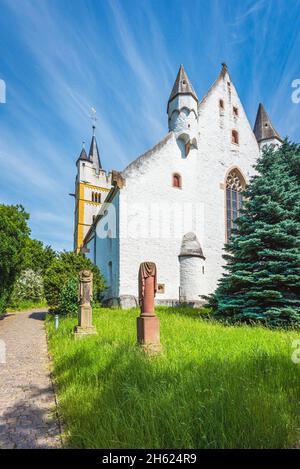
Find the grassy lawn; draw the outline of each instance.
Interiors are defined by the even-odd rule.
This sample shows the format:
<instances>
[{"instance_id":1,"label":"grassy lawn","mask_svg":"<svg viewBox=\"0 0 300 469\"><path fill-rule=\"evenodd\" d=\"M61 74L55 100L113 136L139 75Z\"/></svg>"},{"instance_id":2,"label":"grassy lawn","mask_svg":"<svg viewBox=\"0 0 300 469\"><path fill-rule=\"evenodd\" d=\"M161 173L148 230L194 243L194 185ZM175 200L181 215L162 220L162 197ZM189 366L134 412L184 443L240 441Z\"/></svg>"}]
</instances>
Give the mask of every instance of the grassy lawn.
<instances>
[{"instance_id":1,"label":"grassy lawn","mask_svg":"<svg viewBox=\"0 0 300 469\"><path fill-rule=\"evenodd\" d=\"M291 362L292 340L300 337L300 332L271 331L261 327L228 327L200 318L197 312L187 309L156 308L161 321L161 340L164 352L159 356L149 359L135 347L137 310L122 310L98 309L94 312L94 322L98 331L98 336L74 341L71 332L77 320L68 318L60 320L59 330L55 331L52 317L47 317L47 326L61 413L64 419L68 446L79 448L275 448L292 446L299 440L300 412L300 366Z\"/></svg>"}]
</instances>

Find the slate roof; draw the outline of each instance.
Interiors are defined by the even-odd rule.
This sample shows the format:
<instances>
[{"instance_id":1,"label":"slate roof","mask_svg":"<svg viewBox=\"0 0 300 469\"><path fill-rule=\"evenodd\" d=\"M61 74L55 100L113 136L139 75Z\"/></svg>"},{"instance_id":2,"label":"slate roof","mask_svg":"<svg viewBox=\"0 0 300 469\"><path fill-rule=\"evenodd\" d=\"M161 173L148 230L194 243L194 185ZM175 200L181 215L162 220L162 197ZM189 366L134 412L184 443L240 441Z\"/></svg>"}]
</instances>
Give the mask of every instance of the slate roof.
<instances>
[{"instance_id":1,"label":"slate roof","mask_svg":"<svg viewBox=\"0 0 300 469\"><path fill-rule=\"evenodd\" d=\"M81 160L86 161L88 161L88 157L84 148L83 147L77 161Z\"/></svg>"},{"instance_id":2,"label":"slate roof","mask_svg":"<svg viewBox=\"0 0 300 469\"><path fill-rule=\"evenodd\" d=\"M262 103L260 103L259 106L253 131L258 142L260 142L264 140L276 138L282 142L283 140L275 129Z\"/></svg>"},{"instance_id":3,"label":"slate roof","mask_svg":"<svg viewBox=\"0 0 300 469\"><path fill-rule=\"evenodd\" d=\"M81 152L77 161L81 160L82 161L87 161L93 163L93 165L96 169L97 170L102 169L102 167L99 152L97 143L95 135L92 136L92 138L89 153L87 154L84 147L82 148Z\"/></svg>"},{"instance_id":4,"label":"slate roof","mask_svg":"<svg viewBox=\"0 0 300 469\"><path fill-rule=\"evenodd\" d=\"M99 152L95 135L93 135L91 143L88 157L89 161L91 161L96 168L97 169L102 169Z\"/></svg>"},{"instance_id":5,"label":"slate roof","mask_svg":"<svg viewBox=\"0 0 300 469\"><path fill-rule=\"evenodd\" d=\"M192 95L198 102L198 98L188 78L184 68L181 64L175 81L169 98L168 103L172 100L178 95L184 95L188 94Z\"/></svg>"},{"instance_id":6,"label":"slate roof","mask_svg":"<svg viewBox=\"0 0 300 469\"><path fill-rule=\"evenodd\" d=\"M184 256L190 256L199 257L205 259L201 246L195 233L191 232L189 232L183 236L179 257Z\"/></svg>"}]
</instances>

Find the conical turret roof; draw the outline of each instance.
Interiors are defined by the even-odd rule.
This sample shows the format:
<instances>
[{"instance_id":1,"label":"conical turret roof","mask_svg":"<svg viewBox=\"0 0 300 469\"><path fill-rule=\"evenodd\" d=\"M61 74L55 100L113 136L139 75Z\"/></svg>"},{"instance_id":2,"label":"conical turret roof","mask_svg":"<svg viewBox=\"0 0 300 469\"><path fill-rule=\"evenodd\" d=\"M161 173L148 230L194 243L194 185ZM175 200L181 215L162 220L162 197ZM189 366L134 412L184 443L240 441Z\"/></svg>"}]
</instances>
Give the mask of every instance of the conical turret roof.
<instances>
[{"instance_id":1,"label":"conical turret roof","mask_svg":"<svg viewBox=\"0 0 300 469\"><path fill-rule=\"evenodd\" d=\"M185 95L189 94L193 96L196 101L198 101L198 98L188 78L184 68L181 64L175 81L169 98L168 103L174 99L177 95Z\"/></svg>"},{"instance_id":2,"label":"conical turret roof","mask_svg":"<svg viewBox=\"0 0 300 469\"><path fill-rule=\"evenodd\" d=\"M88 157L86 153L85 148L83 147L77 161L81 160L86 161L88 161Z\"/></svg>"},{"instance_id":3,"label":"conical turret roof","mask_svg":"<svg viewBox=\"0 0 300 469\"><path fill-rule=\"evenodd\" d=\"M201 246L197 237L195 233L191 232L189 232L184 235L182 239L181 250L179 256L179 257L184 256L188 256L199 257L205 259Z\"/></svg>"},{"instance_id":4,"label":"conical turret roof","mask_svg":"<svg viewBox=\"0 0 300 469\"><path fill-rule=\"evenodd\" d=\"M262 103L260 103L259 106L254 127L254 133L258 143L264 140L268 140L274 138L280 140L282 143L282 140L280 136L273 126L273 125Z\"/></svg>"}]
</instances>

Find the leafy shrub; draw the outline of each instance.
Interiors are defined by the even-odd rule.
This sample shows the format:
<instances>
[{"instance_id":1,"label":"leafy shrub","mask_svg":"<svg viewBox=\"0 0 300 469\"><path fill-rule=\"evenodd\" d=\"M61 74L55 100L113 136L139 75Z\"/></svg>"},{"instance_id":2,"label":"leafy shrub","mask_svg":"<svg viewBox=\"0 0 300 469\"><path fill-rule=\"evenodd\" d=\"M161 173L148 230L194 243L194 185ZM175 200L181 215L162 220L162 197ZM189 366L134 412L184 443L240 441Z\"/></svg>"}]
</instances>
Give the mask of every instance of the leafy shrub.
<instances>
[{"instance_id":1,"label":"leafy shrub","mask_svg":"<svg viewBox=\"0 0 300 469\"><path fill-rule=\"evenodd\" d=\"M23 267L24 271L30 269L43 275L46 270L51 264L57 255L53 249L49 246L45 246L41 241L27 237L23 253L24 254Z\"/></svg>"},{"instance_id":2,"label":"leafy shrub","mask_svg":"<svg viewBox=\"0 0 300 469\"><path fill-rule=\"evenodd\" d=\"M22 272L20 276L15 283L10 303L11 306L14 306L24 300L29 300L33 302L40 302L44 297L44 293L43 280L42 275L29 269Z\"/></svg>"},{"instance_id":3,"label":"leafy shrub","mask_svg":"<svg viewBox=\"0 0 300 469\"><path fill-rule=\"evenodd\" d=\"M81 254L77 254L73 252L67 252L65 251L57 255L57 256L46 271L44 277L45 296L49 306L53 309L59 309L60 301L60 295L63 288L70 279L74 278L78 278L79 272L84 269L90 269L93 273L93 282L95 299L98 299L105 286L104 279L97 266L93 264L90 260L86 258Z\"/></svg>"},{"instance_id":4,"label":"leafy shrub","mask_svg":"<svg viewBox=\"0 0 300 469\"><path fill-rule=\"evenodd\" d=\"M58 307L60 314L71 316L76 316L78 308L78 287L79 283L78 278L74 277L69 278L61 290L59 296L59 303Z\"/></svg>"}]
</instances>

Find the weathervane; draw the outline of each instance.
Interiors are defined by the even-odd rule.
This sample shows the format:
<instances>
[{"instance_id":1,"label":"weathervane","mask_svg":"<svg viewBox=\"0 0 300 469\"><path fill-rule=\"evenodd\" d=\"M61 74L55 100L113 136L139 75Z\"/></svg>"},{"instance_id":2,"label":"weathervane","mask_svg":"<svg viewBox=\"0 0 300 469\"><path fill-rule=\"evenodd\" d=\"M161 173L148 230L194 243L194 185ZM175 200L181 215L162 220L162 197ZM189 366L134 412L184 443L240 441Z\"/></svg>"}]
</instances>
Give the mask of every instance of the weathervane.
<instances>
[{"instance_id":1,"label":"weathervane","mask_svg":"<svg viewBox=\"0 0 300 469\"><path fill-rule=\"evenodd\" d=\"M93 131L93 135L95 134L96 122L97 121L96 112L97 112L95 107L91 107L91 119L93 126L92 124Z\"/></svg>"}]
</instances>

